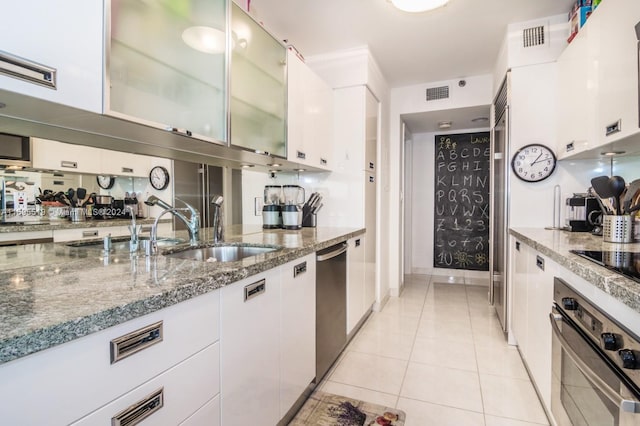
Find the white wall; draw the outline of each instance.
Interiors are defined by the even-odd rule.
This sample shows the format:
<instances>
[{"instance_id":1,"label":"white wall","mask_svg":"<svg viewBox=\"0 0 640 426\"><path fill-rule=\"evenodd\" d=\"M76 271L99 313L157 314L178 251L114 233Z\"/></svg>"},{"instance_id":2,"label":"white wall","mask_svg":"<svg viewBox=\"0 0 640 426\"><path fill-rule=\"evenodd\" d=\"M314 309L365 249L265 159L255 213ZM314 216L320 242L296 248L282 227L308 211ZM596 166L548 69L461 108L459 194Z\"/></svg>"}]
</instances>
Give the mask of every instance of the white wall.
<instances>
[{"instance_id":1,"label":"white wall","mask_svg":"<svg viewBox=\"0 0 640 426\"><path fill-rule=\"evenodd\" d=\"M403 166L405 157L402 127L402 115L405 114L490 105L492 101L493 81L492 75L487 75L464 77L467 84L463 87L458 86L458 79L400 87L391 90L389 124L389 152L384 155L388 157L389 167L389 182L388 201L389 207L388 227L393 230L389 240L390 251L401 246L402 234L408 232L401 228L402 183L405 179ZM429 226L423 223L428 220L414 214L412 218L412 233L414 242L411 247L411 261L413 265L412 271L421 271L415 262L421 260L423 242L417 236L416 226L433 228L433 217ZM402 284L401 269L399 265L404 261L399 254L397 258L390 258L390 286L391 294L399 294ZM425 98L425 90L430 87L445 86L450 86L449 98L428 102ZM419 157L421 147L417 147L418 141L425 141L423 134L412 134L412 158ZM416 210L416 203L420 195L416 195L416 191L430 187L421 182L419 188L415 187L417 181L413 180L413 194L409 195L412 200L407 205L413 204L412 213ZM415 173L426 171L422 163L417 168L414 160L412 166ZM429 163L433 165L433 157ZM429 246L433 247L433 240ZM406 273L413 272L407 269ZM421 245L417 249L416 244ZM432 254L430 260L432 266ZM433 192L433 181L431 187Z\"/></svg>"}]
</instances>

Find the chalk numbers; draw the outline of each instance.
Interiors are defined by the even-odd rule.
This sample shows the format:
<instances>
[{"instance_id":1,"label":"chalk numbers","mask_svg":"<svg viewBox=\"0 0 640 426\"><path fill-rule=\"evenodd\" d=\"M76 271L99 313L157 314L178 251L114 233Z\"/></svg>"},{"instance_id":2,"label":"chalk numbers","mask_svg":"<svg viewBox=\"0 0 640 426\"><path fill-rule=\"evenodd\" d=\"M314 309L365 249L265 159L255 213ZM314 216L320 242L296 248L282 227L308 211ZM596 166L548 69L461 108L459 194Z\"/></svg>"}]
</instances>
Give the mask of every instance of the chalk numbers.
<instances>
[{"instance_id":1,"label":"chalk numbers","mask_svg":"<svg viewBox=\"0 0 640 426\"><path fill-rule=\"evenodd\" d=\"M513 171L517 177L526 182L539 182L549 177L555 169L557 160L555 155L551 149L544 145L540 144L531 144L523 147L517 151L513 158L511 163Z\"/></svg>"}]
</instances>

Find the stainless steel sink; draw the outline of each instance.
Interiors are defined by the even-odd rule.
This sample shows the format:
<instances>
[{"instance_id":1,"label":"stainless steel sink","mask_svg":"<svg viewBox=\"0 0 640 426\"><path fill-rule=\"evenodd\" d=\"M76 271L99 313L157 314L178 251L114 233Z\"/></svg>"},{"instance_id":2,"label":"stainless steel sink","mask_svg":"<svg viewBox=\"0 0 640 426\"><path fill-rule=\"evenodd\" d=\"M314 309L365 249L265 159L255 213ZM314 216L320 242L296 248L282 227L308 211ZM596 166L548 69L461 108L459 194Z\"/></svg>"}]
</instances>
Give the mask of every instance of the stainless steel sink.
<instances>
[{"instance_id":1,"label":"stainless steel sink","mask_svg":"<svg viewBox=\"0 0 640 426\"><path fill-rule=\"evenodd\" d=\"M112 245L111 243L112 250L117 252L122 251L130 251L130 236L124 236L122 237L111 237ZM101 238L100 240L76 241L67 243L67 246L78 248L104 248L104 242ZM176 238L162 238L162 237L157 240L158 247L163 248L171 247L185 242L185 240ZM139 247L142 248L142 241L149 240L149 236L142 236L138 238L140 242Z\"/></svg>"},{"instance_id":2,"label":"stainless steel sink","mask_svg":"<svg viewBox=\"0 0 640 426\"><path fill-rule=\"evenodd\" d=\"M193 248L178 251L165 254L165 256L174 258L212 262L232 262L241 260L246 258L279 250L282 247L272 246L238 245L221 245Z\"/></svg>"}]
</instances>

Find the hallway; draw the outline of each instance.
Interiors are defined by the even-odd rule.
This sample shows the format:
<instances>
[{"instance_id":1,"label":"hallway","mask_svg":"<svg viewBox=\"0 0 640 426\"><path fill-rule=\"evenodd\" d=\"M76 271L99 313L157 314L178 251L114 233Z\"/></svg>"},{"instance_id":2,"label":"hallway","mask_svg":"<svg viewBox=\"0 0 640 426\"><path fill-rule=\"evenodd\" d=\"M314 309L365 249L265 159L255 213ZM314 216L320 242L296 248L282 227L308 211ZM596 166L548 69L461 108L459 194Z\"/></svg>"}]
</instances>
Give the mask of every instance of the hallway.
<instances>
[{"instance_id":1,"label":"hallway","mask_svg":"<svg viewBox=\"0 0 640 426\"><path fill-rule=\"evenodd\" d=\"M487 303L488 281L469 278L440 276L414 275L406 277L404 290L400 298L391 298L381 312L372 314L348 346L321 386L321 390L404 410L407 415L406 426L519 426L548 425L548 421L540 404L516 348L508 345L502 334L494 308Z\"/></svg>"}]
</instances>

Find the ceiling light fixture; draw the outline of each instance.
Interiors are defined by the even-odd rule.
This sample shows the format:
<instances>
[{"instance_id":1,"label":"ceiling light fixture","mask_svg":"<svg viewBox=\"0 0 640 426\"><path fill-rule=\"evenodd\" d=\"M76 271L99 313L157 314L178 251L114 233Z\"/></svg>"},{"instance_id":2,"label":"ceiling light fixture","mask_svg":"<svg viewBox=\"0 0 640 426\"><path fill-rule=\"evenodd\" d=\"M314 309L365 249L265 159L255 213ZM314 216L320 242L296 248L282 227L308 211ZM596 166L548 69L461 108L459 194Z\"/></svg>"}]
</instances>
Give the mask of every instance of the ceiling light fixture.
<instances>
[{"instance_id":1,"label":"ceiling light fixture","mask_svg":"<svg viewBox=\"0 0 640 426\"><path fill-rule=\"evenodd\" d=\"M203 26L195 26L189 27L182 33L182 40L190 47L201 52L209 54L215 54L224 53L226 46L226 36L224 32L214 28Z\"/></svg>"},{"instance_id":2,"label":"ceiling light fixture","mask_svg":"<svg viewBox=\"0 0 640 426\"><path fill-rule=\"evenodd\" d=\"M608 156L612 156L621 155L626 153L626 151L608 151L604 152L601 152L601 155Z\"/></svg>"},{"instance_id":3,"label":"ceiling light fixture","mask_svg":"<svg viewBox=\"0 0 640 426\"><path fill-rule=\"evenodd\" d=\"M441 129L447 129L451 128L452 125L452 121L440 121L442 122L438 122L438 127Z\"/></svg>"},{"instance_id":4,"label":"ceiling light fixture","mask_svg":"<svg viewBox=\"0 0 640 426\"><path fill-rule=\"evenodd\" d=\"M485 122L489 121L488 117L475 117L477 118L473 118L471 121L475 123L478 122Z\"/></svg>"},{"instance_id":5,"label":"ceiling light fixture","mask_svg":"<svg viewBox=\"0 0 640 426\"><path fill-rule=\"evenodd\" d=\"M389 0L399 10L412 13L416 13L423 12L435 9L443 6L447 4L450 0Z\"/></svg>"}]
</instances>

